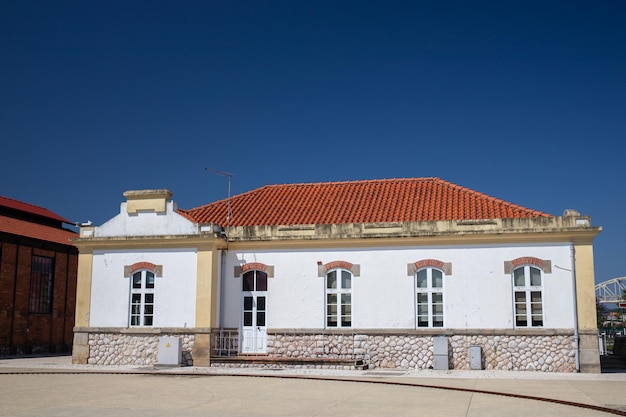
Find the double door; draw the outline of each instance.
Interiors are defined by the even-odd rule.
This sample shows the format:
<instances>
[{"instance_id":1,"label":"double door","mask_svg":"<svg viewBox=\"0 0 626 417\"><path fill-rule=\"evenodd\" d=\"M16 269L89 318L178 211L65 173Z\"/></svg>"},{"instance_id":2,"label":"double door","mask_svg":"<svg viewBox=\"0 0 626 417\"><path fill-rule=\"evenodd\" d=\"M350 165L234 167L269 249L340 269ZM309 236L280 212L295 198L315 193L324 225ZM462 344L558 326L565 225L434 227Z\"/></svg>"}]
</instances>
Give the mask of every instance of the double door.
<instances>
[{"instance_id":1,"label":"double door","mask_svg":"<svg viewBox=\"0 0 626 417\"><path fill-rule=\"evenodd\" d=\"M267 318L267 275L261 271L254 270L246 272L243 277L242 306L242 342L241 353L251 354L252 353L266 353L267 337L266 316Z\"/></svg>"}]
</instances>

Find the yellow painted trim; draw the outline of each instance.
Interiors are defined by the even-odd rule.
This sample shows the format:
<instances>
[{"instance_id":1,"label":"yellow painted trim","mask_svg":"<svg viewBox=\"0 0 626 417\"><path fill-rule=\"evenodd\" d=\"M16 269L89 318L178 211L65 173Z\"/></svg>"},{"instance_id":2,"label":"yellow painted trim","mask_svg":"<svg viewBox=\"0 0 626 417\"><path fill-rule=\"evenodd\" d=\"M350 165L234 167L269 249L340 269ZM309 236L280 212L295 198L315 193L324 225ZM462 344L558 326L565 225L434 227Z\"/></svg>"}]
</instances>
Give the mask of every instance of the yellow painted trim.
<instances>
[{"instance_id":1,"label":"yellow painted trim","mask_svg":"<svg viewBox=\"0 0 626 417\"><path fill-rule=\"evenodd\" d=\"M144 200L129 200L126 205L126 211L130 214L134 214L140 211L153 211L159 213L164 213L166 210L166 201L162 199L146 199Z\"/></svg>"},{"instance_id":2,"label":"yellow painted trim","mask_svg":"<svg viewBox=\"0 0 626 417\"><path fill-rule=\"evenodd\" d=\"M196 327L216 327L217 321L218 289L218 251L205 249L197 251L197 271L196 294Z\"/></svg>"},{"instance_id":3,"label":"yellow painted trim","mask_svg":"<svg viewBox=\"0 0 626 417\"><path fill-rule=\"evenodd\" d=\"M585 245L575 245L576 292L577 296L578 316L578 321L579 329L583 330L590 329L597 329L595 293L594 263L593 252L593 248L591 244Z\"/></svg>"},{"instance_id":4,"label":"yellow painted trim","mask_svg":"<svg viewBox=\"0 0 626 417\"><path fill-rule=\"evenodd\" d=\"M127 213L134 214L140 211L153 211L158 213L162 213L166 212L167 202L171 199L172 193L168 190L163 189L159 190L144 190L128 191L123 194L127 198L126 209Z\"/></svg>"},{"instance_id":5,"label":"yellow painted trim","mask_svg":"<svg viewBox=\"0 0 626 417\"><path fill-rule=\"evenodd\" d=\"M78 260L77 285L76 294L75 326L80 327L89 327L92 276L93 254L91 253L79 253Z\"/></svg>"}]
</instances>

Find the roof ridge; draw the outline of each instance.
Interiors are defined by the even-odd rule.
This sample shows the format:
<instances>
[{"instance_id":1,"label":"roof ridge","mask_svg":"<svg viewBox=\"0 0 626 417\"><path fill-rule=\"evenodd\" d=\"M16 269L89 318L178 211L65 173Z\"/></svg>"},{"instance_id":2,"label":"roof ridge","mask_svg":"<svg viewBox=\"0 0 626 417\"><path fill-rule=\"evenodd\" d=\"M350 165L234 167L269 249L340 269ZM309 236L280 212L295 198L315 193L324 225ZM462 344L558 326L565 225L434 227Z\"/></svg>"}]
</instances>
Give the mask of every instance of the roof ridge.
<instances>
[{"instance_id":1,"label":"roof ridge","mask_svg":"<svg viewBox=\"0 0 626 417\"><path fill-rule=\"evenodd\" d=\"M259 188L272 187L291 186L314 185L328 185L349 184L368 183L381 182L404 181L412 181L433 180L437 180L437 177L396 177L392 178L371 179L357 180L331 181L306 182L294 183L271 184Z\"/></svg>"},{"instance_id":2,"label":"roof ridge","mask_svg":"<svg viewBox=\"0 0 626 417\"><path fill-rule=\"evenodd\" d=\"M226 203L230 200L244 196L263 189L271 187L271 185L266 185L238 194L232 195L228 197L210 202L199 206L188 209L183 209L179 208L178 210L184 213L188 213L188 212L197 210L220 203Z\"/></svg>"},{"instance_id":3,"label":"roof ridge","mask_svg":"<svg viewBox=\"0 0 626 417\"><path fill-rule=\"evenodd\" d=\"M430 219L467 218L488 218L485 216L514 217L552 217L546 213L528 208L436 177L395 177L397 178L269 184L236 195L187 210L178 210L194 220L226 219L226 205L230 204L238 215L234 223L283 224L325 223L355 221L365 219L381 219L385 217L421 221Z\"/></svg>"},{"instance_id":4,"label":"roof ridge","mask_svg":"<svg viewBox=\"0 0 626 417\"><path fill-rule=\"evenodd\" d=\"M179 211L186 213L204 208L208 206L215 205L221 203L225 203L236 198L241 198L249 194L259 192L260 190L284 187L293 187L325 185L360 184L358 183L374 183L400 181L443 181L436 177L396 177L394 178L373 179L361 180L327 181L291 183L273 184L267 184L242 193L233 195L222 199L213 201L199 206L188 209L179 208Z\"/></svg>"},{"instance_id":5,"label":"roof ridge","mask_svg":"<svg viewBox=\"0 0 626 417\"><path fill-rule=\"evenodd\" d=\"M38 216L56 220L68 224L74 224L74 223L56 213L45 207L26 202L12 198L4 196L0 196L0 206L3 206L13 210L17 210L23 212L25 212ZM4 199L5 203L2 203Z\"/></svg>"},{"instance_id":6,"label":"roof ridge","mask_svg":"<svg viewBox=\"0 0 626 417\"><path fill-rule=\"evenodd\" d=\"M485 198L490 201L500 204L507 207L524 210L543 215L547 213L529 208L524 206L507 201L500 198L494 197L490 195L480 191L474 190L439 178L435 178L440 182L447 185L458 189L463 192L474 195L479 195Z\"/></svg>"},{"instance_id":7,"label":"roof ridge","mask_svg":"<svg viewBox=\"0 0 626 417\"><path fill-rule=\"evenodd\" d=\"M42 206L40 206L30 203L19 200L12 198L4 196L0 196L0 200L4 199L6 200L10 200L17 203L45 210L49 210Z\"/></svg>"}]
</instances>

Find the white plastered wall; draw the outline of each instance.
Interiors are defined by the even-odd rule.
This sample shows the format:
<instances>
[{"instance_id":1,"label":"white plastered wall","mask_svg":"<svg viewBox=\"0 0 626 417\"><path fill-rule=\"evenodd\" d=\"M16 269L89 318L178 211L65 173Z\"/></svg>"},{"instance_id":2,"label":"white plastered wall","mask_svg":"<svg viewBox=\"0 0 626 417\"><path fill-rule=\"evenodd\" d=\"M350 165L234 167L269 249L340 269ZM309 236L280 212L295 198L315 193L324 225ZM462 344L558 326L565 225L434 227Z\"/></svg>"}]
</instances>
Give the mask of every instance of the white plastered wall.
<instances>
[{"instance_id":1,"label":"white plastered wall","mask_svg":"<svg viewBox=\"0 0 626 417\"><path fill-rule=\"evenodd\" d=\"M505 247L493 246L414 248L399 247L389 248L262 251L231 251L227 253L225 274L224 327L239 328L241 317L241 278L234 276L235 266L253 262L274 266L274 277L268 280L268 312L267 323L269 328L310 329L324 328L324 277L317 277L317 265L339 260L360 265L360 276L353 277L352 296L352 329L415 329L414 276L407 276L407 264L426 259L433 259L452 264L452 273L444 278L445 327L453 329L513 329L512 276L504 272L504 262L523 257L534 257L552 262L552 272L544 275L543 289L544 311L544 328L570 329L574 326L570 251L567 244L549 245L521 245Z\"/></svg>"},{"instance_id":2,"label":"white plastered wall","mask_svg":"<svg viewBox=\"0 0 626 417\"><path fill-rule=\"evenodd\" d=\"M95 237L143 236L180 235L198 234L197 225L176 212L176 203L168 200L165 213L158 213L153 211L139 212L131 214L127 213L126 202L121 203L119 214L95 229Z\"/></svg>"},{"instance_id":3,"label":"white plastered wall","mask_svg":"<svg viewBox=\"0 0 626 417\"><path fill-rule=\"evenodd\" d=\"M155 290L154 327L194 327L196 299L195 294L197 271L197 257L195 249L177 249L173 250L135 250L93 251L93 273L90 315L90 327L129 327L130 278L124 275L124 267L140 262L147 262L162 266L162 277L156 277Z\"/></svg>"}]
</instances>

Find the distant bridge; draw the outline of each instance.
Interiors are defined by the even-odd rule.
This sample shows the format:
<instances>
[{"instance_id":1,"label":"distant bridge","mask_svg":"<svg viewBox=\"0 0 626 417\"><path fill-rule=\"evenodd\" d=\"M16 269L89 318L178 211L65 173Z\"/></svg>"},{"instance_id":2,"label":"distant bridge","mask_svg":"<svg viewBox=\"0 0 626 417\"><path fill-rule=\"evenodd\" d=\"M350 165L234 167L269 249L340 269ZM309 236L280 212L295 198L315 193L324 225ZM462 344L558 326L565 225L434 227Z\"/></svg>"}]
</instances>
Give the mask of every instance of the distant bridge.
<instances>
[{"instance_id":1,"label":"distant bridge","mask_svg":"<svg viewBox=\"0 0 626 417\"><path fill-rule=\"evenodd\" d=\"M596 299L601 303L615 303L615 304L626 301L622 298L626 291L626 277L620 277L605 281L595 285L595 289Z\"/></svg>"}]
</instances>

